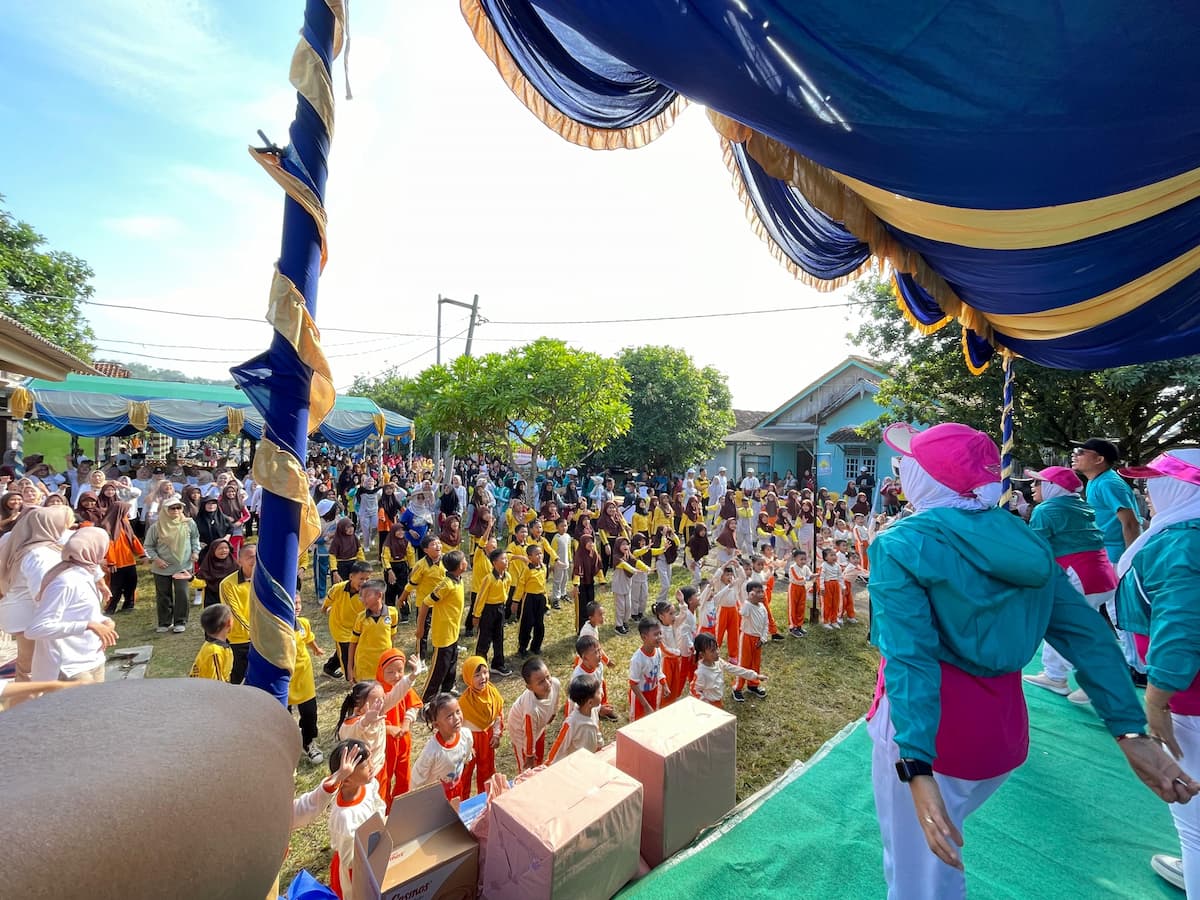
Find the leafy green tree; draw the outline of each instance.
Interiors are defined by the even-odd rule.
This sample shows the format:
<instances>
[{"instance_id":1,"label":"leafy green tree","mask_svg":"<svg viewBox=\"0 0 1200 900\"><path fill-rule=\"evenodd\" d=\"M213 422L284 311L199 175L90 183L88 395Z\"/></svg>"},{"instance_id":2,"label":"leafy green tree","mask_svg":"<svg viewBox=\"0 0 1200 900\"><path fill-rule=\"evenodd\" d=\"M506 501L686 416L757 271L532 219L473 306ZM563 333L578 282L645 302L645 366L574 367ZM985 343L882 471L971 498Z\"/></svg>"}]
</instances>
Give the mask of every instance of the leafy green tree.
<instances>
[{"instance_id":1,"label":"leafy green tree","mask_svg":"<svg viewBox=\"0 0 1200 900\"><path fill-rule=\"evenodd\" d=\"M616 360L629 372L632 423L628 432L613 442L599 457L605 465L629 468L681 471L688 465L709 457L721 447L724 436L733 430L735 425L730 393L725 375L713 367L698 368L685 350L667 346L645 346L624 349Z\"/></svg>"},{"instance_id":2,"label":"leafy green tree","mask_svg":"<svg viewBox=\"0 0 1200 900\"><path fill-rule=\"evenodd\" d=\"M433 447L432 432L425 424L423 412L425 404L417 378L390 371L379 375L369 377L359 376L354 380L348 393L355 396L364 396L373 400L381 407L401 414L414 422L415 439L414 450L422 453L431 452Z\"/></svg>"},{"instance_id":3,"label":"leafy green tree","mask_svg":"<svg viewBox=\"0 0 1200 900\"><path fill-rule=\"evenodd\" d=\"M573 462L601 449L630 428L629 375L616 361L571 348L561 340L542 338L516 350L475 358L459 357L449 364L430 367L416 377L413 388L425 402L418 418L422 431L456 434L458 451L494 454L506 459L515 469L517 453L529 453L528 471L532 479L539 456Z\"/></svg>"},{"instance_id":4,"label":"leafy green tree","mask_svg":"<svg viewBox=\"0 0 1200 900\"><path fill-rule=\"evenodd\" d=\"M1200 356L1094 371L1073 371L1049 368L1018 358L1014 400L1015 456L1025 464L1039 466L1045 448L1055 457L1069 453L1071 441L1101 435L1117 442L1127 460L1141 463L1168 449L1196 441L1200 434ZM958 421L999 436L1002 407L1002 369L997 358L985 373L973 377L965 366L961 346L961 326L954 321L931 336L923 336L907 323L893 297L890 281L871 276L856 283L850 297L859 303L852 309L859 326L847 339L888 365L894 376L883 383L876 402L890 410L868 429L868 434L890 421L928 422Z\"/></svg>"},{"instance_id":5,"label":"leafy green tree","mask_svg":"<svg viewBox=\"0 0 1200 900\"><path fill-rule=\"evenodd\" d=\"M37 334L85 360L91 360L94 334L83 313L83 303L94 294L90 281L94 274L86 262L68 253L46 249L46 240L29 225L0 207L0 310Z\"/></svg>"}]
</instances>

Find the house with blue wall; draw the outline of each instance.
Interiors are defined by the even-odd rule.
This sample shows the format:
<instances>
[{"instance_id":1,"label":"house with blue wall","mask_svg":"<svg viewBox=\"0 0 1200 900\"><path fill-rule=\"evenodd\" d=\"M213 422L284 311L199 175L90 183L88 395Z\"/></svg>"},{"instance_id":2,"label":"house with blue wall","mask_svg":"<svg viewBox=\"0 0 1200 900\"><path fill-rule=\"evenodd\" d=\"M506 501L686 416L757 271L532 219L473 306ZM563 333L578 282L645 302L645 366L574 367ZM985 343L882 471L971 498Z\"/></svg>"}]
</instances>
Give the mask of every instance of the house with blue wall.
<instances>
[{"instance_id":1,"label":"house with blue wall","mask_svg":"<svg viewBox=\"0 0 1200 900\"><path fill-rule=\"evenodd\" d=\"M880 473L889 474L891 450L880 460L880 442L861 438L855 429L879 417L886 410L875 402L880 383L889 376L883 364L860 356L850 356L787 401L752 424L726 436L724 449L706 464L710 474L725 465L731 480L740 481L752 467L761 480L784 477L789 469L800 479L806 471L815 470L819 487L841 492L848 479L856 477L863 465L880 481Z\"/></svg>"}]
</instances>

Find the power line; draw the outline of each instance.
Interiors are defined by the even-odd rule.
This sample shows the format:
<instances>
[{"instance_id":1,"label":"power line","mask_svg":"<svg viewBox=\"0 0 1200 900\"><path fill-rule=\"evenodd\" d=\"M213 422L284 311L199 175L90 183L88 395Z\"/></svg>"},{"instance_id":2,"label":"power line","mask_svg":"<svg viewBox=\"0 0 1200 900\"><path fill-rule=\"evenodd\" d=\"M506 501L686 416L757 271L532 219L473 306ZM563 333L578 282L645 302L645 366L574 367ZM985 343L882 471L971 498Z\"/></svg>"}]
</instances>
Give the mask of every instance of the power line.
<instances>
[{"instance_id":1,"label":"power line","mask_svg":"<svg viewBox=\"0 0 1200 900\"><path fill-rule=\"evenodd\" d=\"M437 347L435 345L408 359L401 362L390 365L386 368L369 374L358 376L358 377L369 380L380 376L387 372L393 371L414 362L422 357L430 354L436 352ZM442 339L443 343L454 340L466 334L469 329L469 324L468 327L464 328L458 333ZM348 390L349 386L337 390Z\"/></svg>"},{"instance_id":2,"label":"power line","mask_svg":"<svg viewBox=\"0 0 1200 900\"><path fill-rule=\"evenodd\" d=\"M133 346L179 349L208 350L214 349L210 345L172 344L153 341L135 341L109 338L104 336L96 336L95 341L111 344L121 344ZM322 343L322 349L360 346L364 343L374 343L390 339L387 335L364 341L357 341L332 344ZM257 347L248 348L220 347L220 351L235 353L255 353L260 352L264 349L261 345ZM398 346L403 346L411 342L405 342Z\"/></svg>"},{"instance_id":3,"label":"power line","mask_svg":"<svg viewBox=\"0 0 1200 900\"><path fill-rule=\"evenodd\" d=\"M489 325L536 326L621 324L667 321L694 320L762 315L786 312L797 312L822 309L841 308L865 304L892 303L892 299L870 299L797 307L779 307L766 309L708 313L587 320L500 320L488 319Z\"/></svg>"}]
</instances>

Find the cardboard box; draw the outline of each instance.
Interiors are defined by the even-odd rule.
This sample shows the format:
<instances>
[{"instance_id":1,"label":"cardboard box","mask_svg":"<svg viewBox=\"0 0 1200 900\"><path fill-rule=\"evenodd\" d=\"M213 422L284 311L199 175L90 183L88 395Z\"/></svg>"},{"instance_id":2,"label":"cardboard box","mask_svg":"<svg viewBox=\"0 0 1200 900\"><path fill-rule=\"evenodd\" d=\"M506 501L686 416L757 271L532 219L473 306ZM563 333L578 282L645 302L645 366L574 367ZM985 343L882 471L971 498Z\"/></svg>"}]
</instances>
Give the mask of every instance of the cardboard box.
<instances>
[{"instance_id":1,"label":"cardboard box","mask_svg":"<svg viewBox=\"0 0 1200 900\"><path fill-rule=\"evenodd\" d=\"M356 854L355 876L349 896L354 900L475 900L478 884L478 844L447 801L440 785L434 784L396 798L386 824L380 816L374 816L361 826L355 838Z\"/></svg>"},{"instance_id":2,"label":"cardboard box","mask_svg":"<svg viewBox=\"0 0 1200 900\"><path fill-rule=\"evenodd\" d=\"M481 894L490 900L607 900L638 873L643 790L639 783L585 751L577 751L496 798L492 804Z\"/></svg>"},{"instance_id":3,"label":"cardboard box","mask_svg":"<svg viewBox=\"0 0 1200 900\"><path fill-rule=\"evenodd\" d=\"M617 769L616 760L616 741L611 741L594 754L597 759Z\"/></svg>"},{"instance_id":4,"label":"cardboard box","mask_svg":"<svg viewBox=\"0 0 1200 900\"><path fill-rule=\"evenodd\" d=\"M714 824L731 810L736 802L736 716L689 696L618 730L616 744L617 768L639 781L645 789L641 854L652 868L690 843L703 828Z\"/></svg>"}]
</instances>

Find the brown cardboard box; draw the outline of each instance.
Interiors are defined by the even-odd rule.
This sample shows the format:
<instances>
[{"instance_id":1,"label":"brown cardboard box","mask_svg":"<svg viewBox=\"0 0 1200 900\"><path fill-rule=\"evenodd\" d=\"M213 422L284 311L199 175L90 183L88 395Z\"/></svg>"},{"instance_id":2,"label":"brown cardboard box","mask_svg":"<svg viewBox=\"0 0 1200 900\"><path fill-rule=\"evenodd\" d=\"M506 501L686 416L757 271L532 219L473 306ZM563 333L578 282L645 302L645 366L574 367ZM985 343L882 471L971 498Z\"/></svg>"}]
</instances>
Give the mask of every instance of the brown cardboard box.
<instances>
[{"instance_id":1,"label":"brown cardboard box","mask_svg":"<svg viewBox=\"0 0 1200 900\"><path fill-rule=\"evenodd\" d=\"M617 768L639 781L645 789L641 847L642 856L652 868L691 842L700 830L717 822L733 808L736 802L736 716L689 696L620 729L617 734Z\"/></svg>"},{"instance_id":2,"label":"brown cardboard box","mask_svg":"<svg viewBox=\"0 0 1200 900\"><path fill-rule=\"evenodd\" d=\"M475 900L478 883L478 844L450 806L440 785L434 784L398 797L386 822L376 815L361 826L356 836L356 861L367 860L368 866L357 865L349 896L354 900L406 900L413 897L422 900ZM357 877L361 870L365 877Z\"/></svg>"},{"instance_id":3,"label":"brown cardboard box","mask_svg":"<svg viewBox=\"0 0 1200 900\"><path fill-rule=\"evenodd\" d=\"M607 900L637 874L643 791L637 782L585 751L578 751L501 795L492 804L482 886L483 897L493 900Z\"/></svg>"}]
</instances>

